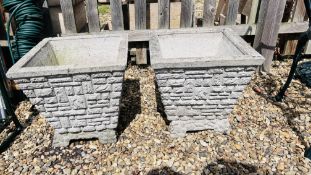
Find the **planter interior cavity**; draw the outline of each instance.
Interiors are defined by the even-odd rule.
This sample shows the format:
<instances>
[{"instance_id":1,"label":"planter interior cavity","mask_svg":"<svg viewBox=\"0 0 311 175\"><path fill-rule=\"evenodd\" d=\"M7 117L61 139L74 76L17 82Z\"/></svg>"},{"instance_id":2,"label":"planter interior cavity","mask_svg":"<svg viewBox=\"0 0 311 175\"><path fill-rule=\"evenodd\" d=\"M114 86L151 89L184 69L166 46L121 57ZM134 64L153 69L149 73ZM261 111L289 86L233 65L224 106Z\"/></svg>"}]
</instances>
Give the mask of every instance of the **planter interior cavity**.
<instances>
[{"instance_id":1,"label":"planter interior cavity","mask_svg":"<svg viewBox=\"0 0 311 175\"><path fill-rule=\"evenodd\" d=\"M230 127L228 120L229 115L245 87L249 82L256 68L263 63L264 58L248 45L244 40L227 29L219 29L205 30L195 29L189 30L170 31L155 35L150 42L150 46L151 66L154 68L157 80L157 85L161 94L161 99L164 106L167 117L170 122L170 129L171 135L175 137L184 136L186 132L210 129L222 132L226 132Z\"/></svg>"},{"instance_id":2,"label":"planter interior cavity","mask_svg":"<svg viewBox=\"0 0 311 175\"><path fill-rule=\"evenodd\" d=\"M124 50L124 45L127 44L123 37L113 35L111 36L104 36L96 35L98 36L79 37L68 37L48 39L43 40L42 42L27 55L29 57L21 62L24 64L18 64L22 67L37 67L56 66L79 67L91 67L102 66L106 67L118 65L128 58L124 58L124 53L119 53L120 49Z\"/></svg>"},{"instance_id":3,"label":"planter interior cavity","mask_svg":"<svg viewBox=\"0 0 311 175\"><path fill-rule=\"evenodd\" d=\"M118 124L119 108L119 104L121 95L123 76L127 61L128 39L127 34L101 34L103 35L81 36L54 38L50 38L46 39L41 42L20 60L8 71L7 76L15 81L31 101L51 125L55 130L53 144L55 146L67 146L70 140L81 139L98 138L101 143L108 143L116 141L116 135L115 130Z\"/></svg>"},{"instance_id":4,"label":"planter interior cavity","mask_svg":"<svg viewBox=\"0 0 311 175\"><path fill-rule=\"evenodd\" d=\"M229 39L222 33L203 33L201 34L183 34L161 35L158 36L159 44L163 60L164 59L180 58L178 59L186 58L197 58L211 56L240 56L244 54L228 40Z\"/></svg>"}]
</instances>

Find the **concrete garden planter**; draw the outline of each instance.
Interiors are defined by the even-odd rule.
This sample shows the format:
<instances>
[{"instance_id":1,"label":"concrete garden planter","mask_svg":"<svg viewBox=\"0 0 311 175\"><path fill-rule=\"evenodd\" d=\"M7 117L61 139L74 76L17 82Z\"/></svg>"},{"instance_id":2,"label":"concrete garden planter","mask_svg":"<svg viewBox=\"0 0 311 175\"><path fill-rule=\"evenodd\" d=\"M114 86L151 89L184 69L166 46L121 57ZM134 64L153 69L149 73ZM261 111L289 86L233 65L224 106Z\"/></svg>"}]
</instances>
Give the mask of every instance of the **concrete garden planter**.
<instances>
[{"instance_id":1,"label":"concrete garden planter","mask_svg":"<svg viewBox=\"0 0 311 175\"><path fill-rule=\"evenodd\" d=\"M152 38L150 42L150 53L152 66L155 71L159 90L161 94L161 99L165 108L165 112L170 123L170 129L172 136L184 136L187 131L193 131L210 129L223 132L227 131L230 127L228 120L228 116L248 83L257 67L263 63L264 58L253 49L242 39L227 29L198 30L185 30L161 32Z\"/></svg>"},{"instance_id":2,"label":"concrete garden planter","mask_svg":"<svg viewBox=\"0 0 311 175\"><path fill-rule=\"evenodd\" d=\"M127 34L105 34L101 35L66 37L51 39L53 38L49 38L42 41L9 70L7 76L15 81L31 101L46 119L55 129L53 146L64 146L68 145L70 140L90 138L98 138L100 142L107 143L116 141L115 127L117 127L119 111L119 103L121 95L123 76L127 61L128 39Z\"/></svg>"},{"instance_id":3,"label":"concrete garden planter","mask_svg":"<svg viewBox=\"0 0 311 175\"><path fill-rule=\"evenodd\" d=\"M124 70L127 62L128 41L149 41L149 46L152 68L156 71L157 85L161 94L161 100L165 108L165 112L170 123L170 130L173 137L184 136L187 131L193 131L210 129L222 132L227 131L230 127L228 120L229 115L257 67L263 63L264 58L238 36L232 33L229 29L214 28L212 29L190 29L147 31L125 32L87 36L64 37L44 40L33 49L9 70L7 76L16 82L40 112L55 129L53 146L67 146L70 140L90 138L98 138L100 142L107 143L116 141L116 135L115 130L118 124L119 106L121 95Z\"/></svg>"}]
</instances>

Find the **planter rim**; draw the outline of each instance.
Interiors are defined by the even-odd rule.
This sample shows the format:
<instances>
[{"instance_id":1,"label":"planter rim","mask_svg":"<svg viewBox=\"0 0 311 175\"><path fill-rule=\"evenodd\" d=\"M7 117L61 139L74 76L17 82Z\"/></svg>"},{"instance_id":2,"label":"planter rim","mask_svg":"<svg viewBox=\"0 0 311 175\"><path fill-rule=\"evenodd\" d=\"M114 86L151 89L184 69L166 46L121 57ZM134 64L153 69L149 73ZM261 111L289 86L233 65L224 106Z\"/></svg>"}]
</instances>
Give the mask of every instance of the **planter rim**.
<instances>
[{"instance_id":1,"label":"planter rim","mask_svg":"<svg viewBox=\"0 0 311 175\"><path fill-rule=\"evenodd\" d=\"M181 30L169 32L159 32L152 36L150 40L150 50L151 64L154 69L177 68L198 68L221 67L247 66L257 66L262 65L265 59L262 55L261 55L254 49L245 41L238 35L234 33L231 29L221 28L210 30ZM165 59L162 57L160 45L159 41L159 37L167 35L197 34L206 34L209 33L222 33L229 41L231 43L242 53L242 55L224 56L208 56L202 57L180 58L182 57L177 58L173 58Z\"/></svg>"},{"instance_id":2,"label":"planter rim","mask_svg":"<svg viewBox=\"0 0 311 175\"><path fill-rule=\"evenodd\" d=\"M128 45L128 35L125 33L114 34L102 33L104 34L89 35L67 36L63 37L45 38L26 54L15 64L12 66L6 74L7 77L11 79L15 79L31 77L51 76L56 75L65 75L83 73L91 73L111 71L123 71L126 66L127 55ZM109 62L105 65L79 65L75 64L67 65L45 66L37 67L25 67L25 65L31 61L38 52L51 41L74 40L84 39L101 38L105 38L105 37L109 38L110 37L120 37L121 39L118 52L118 58L113 63Z\"/></svg>"},{"instance_id":3,"label":"planter rim","mask_svg":"<svg viewBox=\"0 0 311 175\"><path fill-rule=\"evenodd\" d=\"M71 74L96 72L107 71L121 71L125 69L127 52L128 40L133 41L150 41L150 47L151 65L153 69L174 68L190 68L217 67L226 66L230 67L237 66L258 66L264 63L265 58L261 55L232 30L232 29L221 26L215 26L217 27L205 28L170 29L150 30L120 31L106 31L98 33L85 33L74 35L65 35L64 37L48 38L43 40L15 64L7 73L7 77L13 79L32 77L56 75L64 75ZM126 59L120 60L115 64L111 64L104 66L100 66L96 65L92 66L79 66L71 65L55 66L33 67L24 67L38 51L50 41L57 41L67 39L79 39L96 38L100 37L123 37L124 39L120 45L126 45L126 47L120 54ZM177 34L198 34L201 33L223 33L236 48L240 50L244 55L236 56L222 56L222 59L219 59L219 56L212 56L192 58L182 59L168 59L170 60L159 59L161 55L155 53L159 48L156 42L158 36ZM185 60L182 63L181 60Z\"/></svg>"}]
</instances>

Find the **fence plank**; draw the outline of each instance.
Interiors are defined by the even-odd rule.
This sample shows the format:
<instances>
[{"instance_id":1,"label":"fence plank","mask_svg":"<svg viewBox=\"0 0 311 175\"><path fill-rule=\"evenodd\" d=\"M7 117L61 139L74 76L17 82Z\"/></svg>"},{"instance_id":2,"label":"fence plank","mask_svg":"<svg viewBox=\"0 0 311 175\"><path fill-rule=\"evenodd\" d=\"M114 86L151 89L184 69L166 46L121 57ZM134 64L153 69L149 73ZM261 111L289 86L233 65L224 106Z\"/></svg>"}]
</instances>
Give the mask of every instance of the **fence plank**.
<instances>
[{"instance_id":1,"label":"fence plank","mask_svg":"<svg viewBox=\"0 0 311 175\"><path fill-rule=\"evenodd\" d=\"M247 24L243 24L241 25L219 26L212 26L208 28L202 28L199 30L206 31L204 30L209 31L214 28L217 28L218 30L222 29L226 29L230 28L232 30L238 35L244 36L248 36L255 35L256 31L256 25L254 24L251 25ZM298 39L299 38L299 34L304 32L309 28L309 24L306 20L305 22L301 22L297 23L296 22L288 23L282 23L280 27L279 34L291 34ZM147 41L151 39L154 35L154 33L149 30L130 30L128 31L122 31L121 33L123 33L128 34L130 42ZM119 34L120 35L120 31L104 31L101 33ZM83 33L79 34L65 34L62 36L67 36L86 35ZM178 30L183 31L185 30L181 29L171 29L168 31L173 32L177 32ZM167 34L168 30L160 30L156 32L160 34L163 32ZM188 29L191 30L198 30L194 28L192 29ZM1 39L0 42L2 42Z\"/></svg>"},{"instance_id":2,"label":"fence plank","mask_svg":"<svg viewBox=\"0 0 311 175\"><path fill-rule=\"evenodd\" d=\"M311 43L309 42L308 42L306 47L305 50L305 54L311 54Z\"/></svg>"},{"instance_id":3,"label":"fence plank","mask_svg":"<svg viewBox=\"0 0 311 175\"><path fill-rule=\"evenodd\" d=\"M135 29L138 30L142 29L146 29L146 0L136 0L134 1L135 3Z\"/></svg>"},{"instance_id":4,"label":"fence plank","mask_svg":"<svg viewBox=\"0 0 311 175\"><path fill-rule=\"evenodd\" d=\"M239 2L238 13L239 13L243 14L243 11L245 7L248 0L239 0ZM245 15L246 14L244 14L244 15Z\"/></svg>"},{"instance_id":5,"label":"fence plank","mask_svg":"<svg viewBox=\"0 0 311 175\"><path fill-rule=\"evenodd\" d=\"M181 28L185 28L192 27L193 15L193 4L192 0L181 0L181 19L180 26Z\"/></svg>"},{"instance_id":6,"label":"fence plank","mask_svg":"<svg viewBox=\"0 0 311 175\"><path fill-rule=\"evenodd\" d=\"M137 30L146 29L146 0L135 0L135 29ZM143 43L138 43L136 49L136 63L139 64L147 64L147 51L146 47L148 47Z\"/></svg>"},{"instance_id":7,"label":"fence plank","mask_svg":"<svg viewBox=\"0 0 311 175\"><path fill-rule=\"evenodd\" d=\"M115 30L124 30L123 16L122 7L122 0L112 0L114 1L110 1L111 14L112 18L112 29Z\"/></svg>"},{"instance_id":8,"label":"fence plank","mask_svg":"<svg viewBox=\"0 0 311 175\"><path fill-rule=\"evenodd\" d=\"M97 0L86 0L87 17L88 19L89 32L99 32L100 30L99 17L97 4Z\"/></svg>"},{"instance_id":9,"label":"fence plank","mask_svg":"<svg viewBox=\"0 0 311 175\"><path fill-rule=\"evenodd\" d=\"M261 70L268 72L270 72L271 65L275 47L278 35L278 33L285 8L286 0L280 0L276 1L272 0L262 0L260 8L260 11L257 25L257 29L255 38L254 43L254 48L266 58Z\"/></svg>"},{"instance_id":10,"label":"fence plank","mask_svg":"<svg viewBox=\"0 0 311 175\"><path fill-rule=\"evenodd\" d=\"M49 7L55 7L60 6L60 0L41 0L42 1L47 1L48 8ZM72 0L73 4L74 7L75 5L80 3L81 2L85 0ZM41 1L39 0L37 0L39 1Z\"/></svg>"},{"instance_id":11,"label":"fence plank","mask_svg":"<svg viewBox=\"0 0 311 175\"><path fill-rule=\"evenodd\" d=\"M205 0L204 2L203 19L203 26L213 26L214 24L215 17L216 13L216 0Z\"/></svg>"},{"instance_id":12,"label":"fence plank","mask_svg":"<svg viewBox=\"0 0 311 175\"><path fill-rule=\"evenodd\" d=\"M251 10L250 13L248 21L249 24L254 24L256 22L257 12L258 12L259 0L252 0Z\"/></svg>"},{"instance_id":13,"label":"fence plank","mask_svg":"<svg viewBox=\"0 0 311 175\"><path fill-rule=\"evenodd\" d=\"M225 0L219 0L216 12L215 19L218 20L219 20L220 16L220 15L223 11L223 10L225 7L227 3L227 1Z\"/></svg>"},{"instance_id":14,"label":"fence plank","mask_svg":"<svg viewBox=\"0 0 311 175\"><path fill-rule=\"evenodd\" d=\"M63 16L64 20L64 22L66 33L77 33L77 28L76 26L74 12L72 0L60 0L60 3Z\"/></svg>"},{"instance_id":15,"label":"fence plank","mask_svg":"<svg viewBox=\"0 0 311 175\"><path fill-rule=\"evenodd\" d=\"M238 14L241 14L246 16L250 16L251 11L252 3L253 0L239 0L239 3Z\"/></svg>"},{"instance_id":16,"label":"fence plank","mask_svg":"<svg viewBox=\"0 0 311 175\"><path fill-rule=\"evenodd\" d=\"M228 5L228 9L225 22L225 25L235 25L236 23L237 16L238 12L239 4L239 0L229 0Z\"/></svg>"},{"instance_id":17,"label":"fence plank","mask_svg":"<svg viewBox=\"0 0 311 175\"><path fill-rule=\"evenodd\" d=\"M300 22L304 21L304 18L306 13L305 9L304 2L303 0L297 0L295 3L295 8L293 13L292 22ZM287 42L286 42L284 50L284 54L287 55L292 55L296 52L295 51L297 44L298 41L296 40L292 40Z\"/></svg>"},{"instance_id":18,"label":"fence plank","mask_svg":"<svg viewBox=\"0 0 311 175\"><path fill-rule=\"evenodd\" d=\"M302 0L297 0L296 5L296 6L293 16L293 21L296 22L301 22L305 20L306 13L305 4L304 6L304 1ZM310 54L311 52L311 44L309 41L306 46L305 51L306 54ZM290 54L294 54L294 50L296 49L297 41L293 41L293 44L290 46L292 50L292 53Z\"/></svg>"},{"instance_id":19,"label":"fence plank","mask_svg":"<svg viewBox=\"0 0 311 175\"><path fill-rule=\"evenodd\" d=\"M158 9L159 25L159 29L169 29L170 27L170 0L159 0L158 7L159 5Z\"/></svg>"},{"instance_id":20,"label":"fence plank","mask_svg":"<svg viewBox=\"0 0 311 175\"><path fill-rule=\"evenodd\" d=\"M87 26L87 15L84 1L80 2L80 3L73 6L74 10L74 16L77 29L77 32L86 32L85 29Z\"/></svg>"},{"instance_id":21,"label":"fence plank","mask_svg":"<svg viewBox=\"0 0 311 175\"><path fill-rule=\"evenodd\" d=\"M302 0L297 0L296 3L296 5L294 6L296 6L293 14L293 18L292 21L295 22L300 22L304 21L304 18L306 14L306 10L305 8L304 1Z\"/></svg>"}]
</instances>

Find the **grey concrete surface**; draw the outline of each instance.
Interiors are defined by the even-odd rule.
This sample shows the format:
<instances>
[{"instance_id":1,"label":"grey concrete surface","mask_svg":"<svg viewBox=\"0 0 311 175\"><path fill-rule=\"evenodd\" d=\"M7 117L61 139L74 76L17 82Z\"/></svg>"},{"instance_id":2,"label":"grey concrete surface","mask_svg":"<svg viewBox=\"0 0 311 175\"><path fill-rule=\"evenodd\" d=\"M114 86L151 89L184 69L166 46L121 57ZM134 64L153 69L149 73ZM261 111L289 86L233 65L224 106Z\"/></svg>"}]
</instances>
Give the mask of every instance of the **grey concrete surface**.
<instances>
[{"instance_id":1,"label":"grey concrete surface","mask_svg":"<svg viewBox=\"0 0 311 175\"><path fill-rule=\"evenodd\" d=\"M123 75L127 60L128 41L149 41L151 64L156 73L157 83L170 125L170 130L173 137L183 136L189 131L193 131L211 129L222 132L227 132L231 128L227 118L257 68L265 59L241 38L229 29L221 27L208 29L206 28L186 29L139 31L131 32L105 32L98 34L71 36L59 38L47 38L40 43L11 68L7 74L9 78L14 79L36 107L46 118L55 129L54 146L67 146L70 139L85 138L92 138L97 135L101 142L115 141L115 135L114 130L117 126L119 105L122 87Z\"/></svg>"},{"instance_id":2,"label":"grey concrete surface","mask_svg":"<svg viewBox=\"0 0 311 175\"><path fill-rule=\"evenodd\" d=\"M202 31L198 30L190 32L168 33L159 33L153 36L150 42L150 47L151 65L155 70L157 81L157 85L161 94L161 100L164 105L166 114L169 121L171 121L169 128L172 136L177 137L183 136L189 131L197 131L209 129L215 130L221 132L226 132L231 128L228 119L229 115L245 87L249 82L257 66L263 64L264 58L248 45L243 39L226 29L218 29L220 30Z\"/></svg>"},{"instance_id":3,"label":"grey concrete surface","mask_svg":"<svg viewBox=\"0 0 311 175\"><path fill-rule=\"evenodd\" d=\"M83 36L56 38L49 38L44 40L27 54L8 71L7 76L15 81L38 110L42 114L55 130L53 144L55 146L67 146L70 140L80 139L97 138L103 143L108 143L116 141L116 137L115 130L118 124L119 108L119 104L121 96L123 77L127 61L127 54L128 44L126 35L110 35Z\"/></svg>"}]
</instances>

